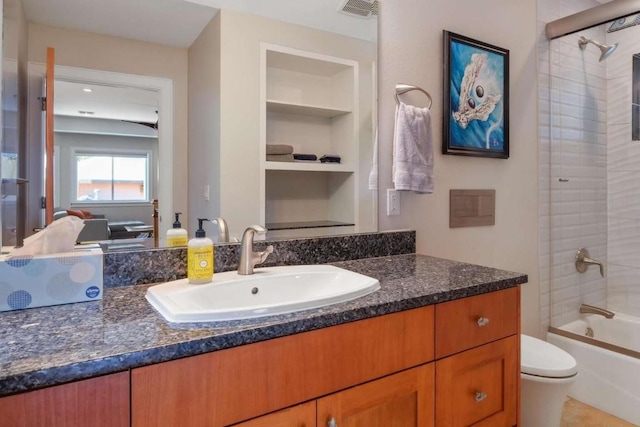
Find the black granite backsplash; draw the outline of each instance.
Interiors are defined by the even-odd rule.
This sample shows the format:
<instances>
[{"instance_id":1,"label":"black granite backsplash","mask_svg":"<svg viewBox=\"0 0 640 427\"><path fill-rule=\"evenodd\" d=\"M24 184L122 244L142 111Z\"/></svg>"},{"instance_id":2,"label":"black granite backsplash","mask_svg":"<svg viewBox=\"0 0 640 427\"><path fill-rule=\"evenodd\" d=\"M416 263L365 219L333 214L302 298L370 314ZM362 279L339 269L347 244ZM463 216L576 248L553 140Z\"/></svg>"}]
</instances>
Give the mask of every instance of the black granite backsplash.
<instances>
[{"instance_id":1,"label":"black granite backsplash","mask_svg":"<svg viewBox=\"0 0 640 427\"><path fill-rule=\"evenodd\" d=\"M261 241L255 241L254 250L263 250L268 245L274 245L274 251L262 266L297 265L320 264L368 258L415 253L415 230L406 230L333 236ZM166 248L150 250L104 253L104 288L171 281L186 277L187 253L186 248ZM240 253L240 243L215 244L215 271L219 272L237 269Z\"/></svg>"}]
</instances>

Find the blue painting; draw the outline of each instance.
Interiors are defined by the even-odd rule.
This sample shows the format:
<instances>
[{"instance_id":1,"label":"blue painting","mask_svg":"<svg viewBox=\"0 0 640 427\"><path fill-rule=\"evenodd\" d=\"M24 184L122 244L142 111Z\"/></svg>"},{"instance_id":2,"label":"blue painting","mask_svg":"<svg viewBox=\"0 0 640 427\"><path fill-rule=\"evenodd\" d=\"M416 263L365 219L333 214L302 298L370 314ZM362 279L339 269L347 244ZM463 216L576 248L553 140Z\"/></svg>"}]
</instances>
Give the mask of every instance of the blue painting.
<instances>
[{"instance_id":1,"label":"blue painting","mask_svg":"<svg viewBox=\"0 0 640 427\"><path fill-rule=\"evenodd\" d=\"M508 51L445 31L445 105L443 153L503 158L508 158Z\"/></svg>"}]
</instances>

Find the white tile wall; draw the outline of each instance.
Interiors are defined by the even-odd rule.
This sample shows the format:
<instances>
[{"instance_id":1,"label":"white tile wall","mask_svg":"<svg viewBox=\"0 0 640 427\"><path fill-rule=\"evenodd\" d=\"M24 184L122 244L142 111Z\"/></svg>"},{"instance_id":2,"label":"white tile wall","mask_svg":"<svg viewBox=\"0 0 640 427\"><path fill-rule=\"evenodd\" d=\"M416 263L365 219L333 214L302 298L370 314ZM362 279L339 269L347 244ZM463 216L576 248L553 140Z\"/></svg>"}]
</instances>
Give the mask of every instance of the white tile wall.
<instances>
[{"instance_id":1,"label":"white tile wall","mask_svg":"<svg viewBox=\"0 0 640 427\"><path fill-rule=\"evenodd\" d=\"M608 221L608 307L614 311L618 311L640 317L640 141L632 141L631 133L632 55L640 52L640 27L636 26L608 34L606 44L618 43L618 47L614 53L607 58L608 123L608 194L609 198Z\"/></svg>"},{"instance_id":2,"label":"white tile wall","mask_svg":"<svg viewBox=\"0 0 640 427\"><path fill-rule=\"evenodd\" d=\"M584 51L579 49L577 41L580 35L601 40L605 39L605 27L594 28L549 42L544 35L544 25L548 22L599 5L595 0L538 0L538 41L539 97L540 233L539 244L541 291L540 299L541 315L541 333L545 332L550 323L557 326L579 318L578 306L582 302L606 306L606 283L595 268L579 275L574 266L575 253L579 247L587 247L594 258L607 261L607 98L607 65L599 62L599 51L594 45Z\"/></svg>"}]
</instances>

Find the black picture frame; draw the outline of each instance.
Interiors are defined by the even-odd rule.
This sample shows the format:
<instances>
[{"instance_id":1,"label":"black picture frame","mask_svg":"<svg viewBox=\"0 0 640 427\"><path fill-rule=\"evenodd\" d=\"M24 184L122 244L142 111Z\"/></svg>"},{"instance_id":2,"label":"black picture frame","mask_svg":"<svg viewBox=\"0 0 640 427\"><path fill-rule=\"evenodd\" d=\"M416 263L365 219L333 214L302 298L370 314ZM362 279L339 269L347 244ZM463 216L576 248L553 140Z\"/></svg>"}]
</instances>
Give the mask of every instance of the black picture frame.
<instances>
[{"instance_id":1,"label":"black picture frame","mask_svg":"<svg viewBox=\"0 0 640 427\"><path fill-rule=\"evenodd\" d=\"M443 34L444 44L444 63L443 130L442 153L446 154L507 159L509 155L509 50L492 45L444 30Z\"/></svg>"}]
</instances>

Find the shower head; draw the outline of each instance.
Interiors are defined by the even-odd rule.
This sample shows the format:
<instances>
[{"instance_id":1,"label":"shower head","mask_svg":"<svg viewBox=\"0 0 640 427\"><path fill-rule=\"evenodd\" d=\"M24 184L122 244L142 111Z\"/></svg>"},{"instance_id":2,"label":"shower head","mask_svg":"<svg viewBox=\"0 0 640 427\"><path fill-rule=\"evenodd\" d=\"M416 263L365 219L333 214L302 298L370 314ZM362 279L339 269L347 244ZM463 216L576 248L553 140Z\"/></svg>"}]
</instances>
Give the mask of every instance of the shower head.
<instances>
[{"instance_id":1,"label":"shower head","mask_svg":"<svg viewBox=\"0 0 640 427\"><path fill-rule=\"evenodd\" d=\"M586 37L581 36L578 41L579 46L581 50L585 50L587 43L591 43L595 45L600 49L601 53L599 60L601 62L614 52L617 47L618 43L611 45L604 45L596 41L589 39L584 38Z\"/></svg>"}]
</instances>

